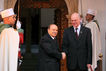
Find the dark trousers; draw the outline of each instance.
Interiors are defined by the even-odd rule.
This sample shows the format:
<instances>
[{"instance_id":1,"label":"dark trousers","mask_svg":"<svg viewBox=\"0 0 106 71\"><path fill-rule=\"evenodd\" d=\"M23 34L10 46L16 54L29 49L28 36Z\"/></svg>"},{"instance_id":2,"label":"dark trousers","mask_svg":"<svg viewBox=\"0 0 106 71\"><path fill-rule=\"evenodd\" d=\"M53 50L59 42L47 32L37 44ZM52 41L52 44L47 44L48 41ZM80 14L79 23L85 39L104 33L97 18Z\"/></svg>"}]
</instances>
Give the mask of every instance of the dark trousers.
<instances>
[{"instance_id":1,"label":"dark trousers","mask_svg":"<svg viewBox=\"0 0 106 71\"><path fill-rule=\"evenodd\" d=\"M68 70L71 71L89 71L87 70L82 70L78 69L74 69L72 70Z\"/></svg>"},{"instance_id":2,"label":"dark trousers","mask_svg":"<svg viewBox=\"0 0 106 71\"><path fill-rule=\"evenodd\" d=\"M78 66L78 63L75 69L70 69L67 71L88 71L88 69L83 70L79 68L81 67Z\"/></svg>"}]
</instances>

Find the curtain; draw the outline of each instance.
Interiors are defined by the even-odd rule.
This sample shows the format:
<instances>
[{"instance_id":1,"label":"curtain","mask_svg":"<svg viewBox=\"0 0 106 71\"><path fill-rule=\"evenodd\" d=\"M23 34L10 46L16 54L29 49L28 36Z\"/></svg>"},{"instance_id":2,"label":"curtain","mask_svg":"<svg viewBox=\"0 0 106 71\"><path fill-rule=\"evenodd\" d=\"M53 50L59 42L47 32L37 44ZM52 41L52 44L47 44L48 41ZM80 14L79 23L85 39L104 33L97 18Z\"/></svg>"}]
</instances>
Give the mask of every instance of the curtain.
<instances>
[{"instance_id":1,"label":"curtain","mask_svg":"<svg viewBox=\"0 0 106 71\"><path fill-rule=\"evenodd\" d=\"M65 0L68 10L68 15L66 15L66 16L68 20L68 26L71 26L70 17L72 13L77 12L78 12L78 8L79 0Z\"/></svg>"},{"instance_id":2,"label":"curtain","mask_svg":"<svg viewBox=\"0 0 106 71\"><path fill-rule=\"evenodd\" d=\"M78 12L78 0L69 0L70 2L70 13L68 14L71 14L75 12Z\"/></svg>"},{"instance_id":3,"label":"curtain","mask_svg":"<svg viewBox=\"0 0 106 71\"><path fill-rule=\"evenodd\" d=\"M14 8L15 4L17 0L4 0L4 9L13 8Z\"/></svg>"}]
</instances>

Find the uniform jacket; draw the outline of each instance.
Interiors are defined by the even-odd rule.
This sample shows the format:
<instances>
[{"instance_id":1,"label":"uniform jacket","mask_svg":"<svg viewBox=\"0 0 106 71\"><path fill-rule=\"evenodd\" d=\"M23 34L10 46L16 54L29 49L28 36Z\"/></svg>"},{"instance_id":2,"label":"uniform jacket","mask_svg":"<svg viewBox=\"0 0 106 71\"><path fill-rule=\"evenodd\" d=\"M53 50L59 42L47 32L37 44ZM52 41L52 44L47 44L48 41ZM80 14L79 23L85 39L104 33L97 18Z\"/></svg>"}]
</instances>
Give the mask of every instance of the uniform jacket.
<instances>
[{"instance_id":1,"label":"uniform jacket","mask_svg":"<svg viewBox=\"0 0 106 71\"><path fill-rule=\"evenodd\" d=\"M18 31L11 27L10 28L6 28L1 32L0 39L0 71L17 71L17 67L18 55L19 39L19 36Z\"/></svg>"},{"instance_id":2,"label":"uniform jacket","mask_svg":"<svg viewBox=\"0 0 106 71\"><path fill-rule=\"evenodd\" d=\"M92 21L88 23L85 25L85 26L91 29L92 37L92 67L94 70L97 66L97 62L99 59L99 55L101 52L101 41L100 37L101 39L100 31L96 23Z\"/></svg>"}]
</instances>

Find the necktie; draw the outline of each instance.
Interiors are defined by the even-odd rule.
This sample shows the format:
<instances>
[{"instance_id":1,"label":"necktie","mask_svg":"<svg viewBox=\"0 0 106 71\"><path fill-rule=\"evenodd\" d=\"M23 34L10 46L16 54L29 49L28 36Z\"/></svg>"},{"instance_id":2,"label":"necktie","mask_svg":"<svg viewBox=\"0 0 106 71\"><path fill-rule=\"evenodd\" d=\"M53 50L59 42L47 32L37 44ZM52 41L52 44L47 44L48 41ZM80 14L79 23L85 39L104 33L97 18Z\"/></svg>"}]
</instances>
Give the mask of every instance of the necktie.
<instances>
[{"instance_id":1,"label":"necktie","mask_svg":"<svg viewBox=\"0 0 106 71\"><path fill-rule=\"evenodd\" d=\"M74 29L76 30L75 35L76 33L76 37L78 40L78 31L77 33L78 28Z\"/></svg>"}]
</instances>

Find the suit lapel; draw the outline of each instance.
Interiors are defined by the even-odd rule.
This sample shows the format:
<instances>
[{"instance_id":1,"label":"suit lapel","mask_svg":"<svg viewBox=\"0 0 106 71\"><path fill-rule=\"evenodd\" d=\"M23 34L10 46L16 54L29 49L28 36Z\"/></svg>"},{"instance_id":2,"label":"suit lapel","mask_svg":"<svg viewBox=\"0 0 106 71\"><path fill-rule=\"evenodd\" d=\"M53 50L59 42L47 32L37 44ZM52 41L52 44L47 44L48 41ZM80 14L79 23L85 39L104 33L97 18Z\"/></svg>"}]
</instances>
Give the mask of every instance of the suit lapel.
<instances>
[{"instance_id":1,"label":"suit lapel","mask_svg":"<svg viewBox=\"0 0 106 71\"><path fill-rule=\"evenodd\" d=\"M73 37L76 41L77 40L74 30L74 29L73 25L70 29L71 33L70 33Z\"/></svg>"},{"instance_id":2,"label":"suit lapel","mask_svg":"<svg viewBox=\"0 0 106 71\"><path fill-rule=\"evenodd\" d=\"M48 37L52 43L53 43L57 50L59 48L58 41L57 43L57 38L53 39L52 38L48 33Z\"/></svg>"}]
</instances>

